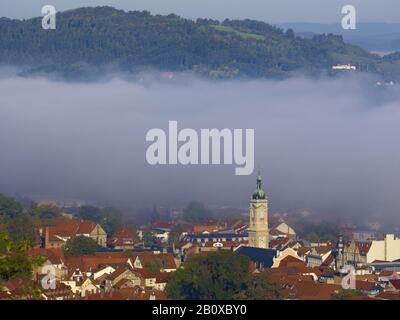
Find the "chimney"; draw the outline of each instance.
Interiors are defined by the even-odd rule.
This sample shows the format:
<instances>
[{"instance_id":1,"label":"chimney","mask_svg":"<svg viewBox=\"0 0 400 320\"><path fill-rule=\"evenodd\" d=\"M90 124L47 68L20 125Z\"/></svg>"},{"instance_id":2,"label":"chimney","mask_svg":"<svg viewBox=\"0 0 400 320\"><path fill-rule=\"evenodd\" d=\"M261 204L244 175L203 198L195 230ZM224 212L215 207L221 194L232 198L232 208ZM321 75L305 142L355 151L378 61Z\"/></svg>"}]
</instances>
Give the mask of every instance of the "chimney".
<instances>
[{"instance_id":1,"label":"chimney","mask_svg":"<svg viewBox=\"0 0 400 320\"><path fill-rule=\"evenodd\" d=\"M47 227L49 226L45 227L45 234L44 241L43 245L45 249L46 248L48 247L49 239L49 227Z\"/></svg>"},{"instance_id":2,"label":"chimney","mask_svg":"<svg viewBox=\"0 0 400 320\"><path fill-rule=\"evenodd\" d=\"M40 236L39 239L40 237L39 244L40 248L45 248L45 235L43 233L43 228L40 228L39 231Z\"/></svg>"}]
</instances>

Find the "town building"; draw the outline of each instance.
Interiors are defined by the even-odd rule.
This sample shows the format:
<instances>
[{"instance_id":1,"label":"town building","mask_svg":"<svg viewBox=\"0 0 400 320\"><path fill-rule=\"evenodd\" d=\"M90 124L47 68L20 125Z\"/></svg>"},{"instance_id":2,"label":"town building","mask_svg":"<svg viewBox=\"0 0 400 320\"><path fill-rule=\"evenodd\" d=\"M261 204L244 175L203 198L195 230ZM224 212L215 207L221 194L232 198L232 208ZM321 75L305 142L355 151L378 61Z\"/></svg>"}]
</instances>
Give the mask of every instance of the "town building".
<instances>
[{"instance_id":1,"label":"town building","mask_svg":"<svg viewBox=\"0 0 400 320\"><path fill-rule=\"evenodd\" d=\"M344 248L343 257L344 261L348 263L356 265L359 264L366 264L371 263L377 260L384 261L392 261L400 259L400 239L396 238L394 234L386 234L383 240L369 240L359 241L353 240Z\"/></svg>"},{"instance_id":2,"label":"town building","mask_svg":"<svg viewBox=\"0 0 400 320\"><path fill-rule=\"evenodd\" d=\"M107 235L103 228L97 223L93 221L87 220L81 220L71 219L63 217L60 217L54 220L54 225L45 227L43 233L43 227L40 231L41 242L40 246L44 248L60 248L64 246L67 241L78 236L83 236L92 238L99 246L106 247L107 245Z\"/></svg>"},{"instance_id":3,"label":"town building","mask_svg":"<svg viewBox=\"0 0 400 320\"><path fill-rule=\"evenodd\" d=\"M249 211L250 215L248 234L249 238L249 246L259 248L269 248L269 240L268 217L268 203L267 198L265 192L262 187L262 179L260 175L257 178L257 183L255 192L254 192L250 201Z\"/></svg>"}]
</instances>

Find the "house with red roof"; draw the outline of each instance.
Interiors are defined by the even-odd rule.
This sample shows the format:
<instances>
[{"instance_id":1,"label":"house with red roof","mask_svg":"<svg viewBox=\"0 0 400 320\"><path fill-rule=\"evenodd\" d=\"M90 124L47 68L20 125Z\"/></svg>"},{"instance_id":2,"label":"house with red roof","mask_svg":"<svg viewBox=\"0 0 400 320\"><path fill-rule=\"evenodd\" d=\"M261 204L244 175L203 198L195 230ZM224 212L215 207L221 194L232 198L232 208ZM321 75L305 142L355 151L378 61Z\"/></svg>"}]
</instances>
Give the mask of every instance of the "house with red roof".
<instances>
[{"instance_id":1,"label":"house with red roof","mask_svg":"<svg viewBox=\"0 0 400 320\"><path fill-rule=\"evenodd\" d=\"M137 235L136 235L125 227L121 225L116 231L113 236L108 243L108 246L118 250L131 250L134 248L135 244L142 243L137 239Z\"/></svg>"},{"instance_id":2,"label":"house with red roof","mask_svg":"<svg viewBox=\"0 0 400 320\"><path fill-rule=\"evenodd\" d=\"M386 287L385 286L385 291L400 292L400 278L398 279L393 279L389 280L389 281Z\"/></svg>"},{"instance_id":3,"label":"house with red roof","mask_svg":"<svg viewBox=\"0 0 400 320\"><path fill-rule=\"evenodd\" d=\"M293 238L297 235L295 231L292 227L288 225L282 217L278 215L271 215L268 222L270 238L273 239L280 237L289 237Z\"/></svg>"},{"instance_id":4,"label":"house with red roof","mask_svg":"<svg viewBox=\"0 0 400 320\"><path fill-rule=\"evenodd\" d=\"M392 261L400 259L400 239L396 237L392 234L386 234L383 239L379 240L371 240L359 241L353 240L345 246L343 256L345 261L354 265L371 263L377 260L386 261Z\"/></svg>"},{"instance_id":5,"label":"house with red roof","mask_svg":"<svg viewBox=\"0 0 400 320\"><path fill-rule=\"evenodd\" d=\"M320 246L312 247L309 252L305 255L306 262L309 267L318 267L322 265L328 259L332 252L333 246L331 245L324 245Z\"/></svg>"},{"instance_id":6,"label":"house with red roof","mask_svg":"<svg viewBox=\"0 0 400 320\"><path fill-rule=\"evenodd\" d=\"M72 219L64 217L60 217L54 220L54 225L45 227L45 230L41 229L40 232L42 238L44 238L44 248L60 248L64 246L67 241L73 238L78 236L82 236L89 237L96 241L98 245L106 247L107 243L107 235L103 228L97 223L89 220L82 220Z\"/></svg>"}]
</instances>

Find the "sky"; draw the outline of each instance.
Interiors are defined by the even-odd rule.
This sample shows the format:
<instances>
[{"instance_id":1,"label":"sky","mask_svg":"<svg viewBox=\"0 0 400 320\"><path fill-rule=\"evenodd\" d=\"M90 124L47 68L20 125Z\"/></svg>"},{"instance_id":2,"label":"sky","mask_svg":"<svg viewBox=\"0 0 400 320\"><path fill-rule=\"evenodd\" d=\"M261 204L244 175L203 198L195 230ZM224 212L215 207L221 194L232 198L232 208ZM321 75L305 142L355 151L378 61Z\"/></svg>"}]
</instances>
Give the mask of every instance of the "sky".
<instances>
[{"instance_id":1,"label":"sky","mask_svg":"<svg viewBox=\"0 0 400 320\"><path fill-rule=\"evenodd\" d=\"M377 22L400 23L400 0L351 0L347 1L341 0L184 0L117 0L113 1L99 0L0 0L0 15L12 18L26 18L40 15L42 6L50 4L55 6L58 11L84 6L108 5L127 10L147 10L153 13L164 14L175 13L188 18L206 17L219 19L230 18L248 18L260 20L272 23L298 22L341 23L341 8L345 5L350 4L355 6L357 10L357 18L359 22Z\"/></svg>"},{"instance_id":2,"label":"sky","mask_svg":"<svg viewBox=\"0 0 400 320\"><path fill-rule=\"evenodd\" d=\"M255 165L260 167L272 212L282 212L299 209L314 210L319 213L341 216L365 216L373 215L398 217L400 205L400 151L398 145L400 114L398 104L400 93L398 89L377 90L368 79L323 79L319 81L297 77L283 81L236 81L214 82L189 77L169 83L150 81L143 84L125 81L118 78L103 83L64 83L41 79L27 79L8 75L0 79L0 143L1 147L0 168L0 191L7 194L36 195L46 199L52 198L80 199L118 207L164 205L173 207L187 204L192 198L208 204L246 207L255 186L256 170L251 176L235 176L234 171L235 165L150 166L146 161L146 150L150 144L144 139L149 129L158 128L168 131L168 120L177 120L179 129L250 128L255 130Z\"/></svg>"}]
</instances>

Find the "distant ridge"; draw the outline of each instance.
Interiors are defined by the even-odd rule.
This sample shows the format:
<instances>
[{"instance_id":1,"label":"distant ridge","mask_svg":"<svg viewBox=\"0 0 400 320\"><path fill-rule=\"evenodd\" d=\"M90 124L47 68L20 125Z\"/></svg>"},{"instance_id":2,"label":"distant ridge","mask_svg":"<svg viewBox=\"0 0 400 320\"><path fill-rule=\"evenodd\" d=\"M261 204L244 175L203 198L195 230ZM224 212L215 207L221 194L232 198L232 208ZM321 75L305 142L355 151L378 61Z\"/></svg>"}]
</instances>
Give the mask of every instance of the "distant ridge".
<instances>
[{"instance_id":1,"label":"distant ridge","mask_svg":"<svg viewBox=\"0 0 400 320\"><path fill-rule=\"evenodd\" d=\"M341 35L317 35L309 39L295 36L293 30L285 30L263 22L251 20L225 20L221 22L209 19L199 19L194 21L171 14L167 16L153 15L146 11L135 11L127 12L110 7L90 7L71 10L57 14L57 30L42 30L40 17L24 20L0 19L0 64L21 67L25 74L56 74L66 78L89 78L116 71L135 74L142 71L151 70L178 72L191 72L213 78L232 78L239 77L262 78L284 78L295 72L299 72L309 75L329 73L332 65L339 64L368 64L368 70L386 77L398 77L400 73L400 66L397 60L385 60L359 47L345 43Z\"/></svg>"},{"instance_id":2,"label":"distant ridge","mask_svg":"<svg viewBox=\"0 0 400 320\"><path fill-rule=\"evenodd\" d=\"M378 22L358 23L356 30L344 30L339 23L337 24L330 24L308 23L297 22L293 23L288 23L278 24L277 26L284 29L291 28L296 30L296 34L311 37L312 35L324 33L332 33L342 35L345 41L346 42L360 46L366 50L386 52L396 51L400 51L400 23L382 23Z\"/></svg>"}]
</instances>

